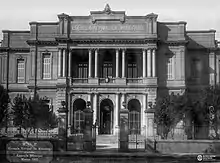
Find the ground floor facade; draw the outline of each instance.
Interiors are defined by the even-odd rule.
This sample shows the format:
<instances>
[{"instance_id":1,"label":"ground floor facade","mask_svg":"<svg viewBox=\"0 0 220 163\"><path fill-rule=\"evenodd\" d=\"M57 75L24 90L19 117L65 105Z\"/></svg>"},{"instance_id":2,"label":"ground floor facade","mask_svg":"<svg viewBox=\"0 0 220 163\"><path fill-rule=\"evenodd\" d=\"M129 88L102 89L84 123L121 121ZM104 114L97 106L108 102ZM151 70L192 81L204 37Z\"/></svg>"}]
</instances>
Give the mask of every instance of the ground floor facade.
<instances>
[{"instance_id":1,"label":"ground floor facade","mask_svg":"<svg viewBox=\"0 0 220 163\"><path fill-rule=\"evenodd\" d=\"M128 122L129 132L132 133L144 135L153 136L153 113L148 112L152 104L155 100L157 95L157 87L147 88L118 88L120 87L112 88L105 88L107 87L99 88L70 88L67 94L69 103L68 104L69 108L68 117L68 125L70 129L69 133L72 134L82 132L84 125L84 109L90 107L93 112L93 124L96 125L97 130L96 131L98 135L104 134L111 135L115 135L119 133L120 119L120 112L123 108L128 110ZM59 104L65 97L66 88L59 88L56 95L57 107L63 107Z\"/></svg>"}]
</instances>

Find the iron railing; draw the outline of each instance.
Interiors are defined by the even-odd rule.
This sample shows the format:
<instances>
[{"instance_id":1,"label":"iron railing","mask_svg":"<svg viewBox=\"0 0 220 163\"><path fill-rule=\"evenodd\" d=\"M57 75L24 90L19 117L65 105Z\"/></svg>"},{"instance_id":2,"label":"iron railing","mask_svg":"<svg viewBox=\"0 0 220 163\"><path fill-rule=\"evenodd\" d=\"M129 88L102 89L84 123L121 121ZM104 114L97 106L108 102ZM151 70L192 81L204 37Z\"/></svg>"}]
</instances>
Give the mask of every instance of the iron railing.
<instances>
[{"instance_id":1,"label":"iron railing","mask_svg":"<svg viewBox=\"0 0 220 163\"><path fill-rule=\"evenodd\" d=\"M182 126L177 126L174 128L170 129L166 138L162 132L165 128L166 127L160 126L161 127L155 126L154 129L154 135L155 139L162 140L160 139L167 140L197 140L204 139L209 140L216 139L220 139L220 125L217 126L213 125L180 125Z\"/></svg>"}]
</instances>

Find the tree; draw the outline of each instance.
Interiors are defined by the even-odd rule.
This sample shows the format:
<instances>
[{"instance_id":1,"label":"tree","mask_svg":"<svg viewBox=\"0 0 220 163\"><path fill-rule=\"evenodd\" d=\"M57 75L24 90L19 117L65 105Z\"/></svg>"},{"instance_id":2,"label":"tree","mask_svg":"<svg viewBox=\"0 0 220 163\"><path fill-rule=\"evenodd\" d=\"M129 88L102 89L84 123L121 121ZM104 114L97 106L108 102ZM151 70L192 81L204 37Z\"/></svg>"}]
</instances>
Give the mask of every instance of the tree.
<instances>
[{"instance_id":1,"label":"tree","mask_svg":"<svg viewBox=\"0 0 220 163\"><path fill-rule=\"evenodd\" d=\"M158 133L161 137L163 139L167 139L168 134L176 125L182 118L184 112L182 108L185 108L182 106L184 106L182 102L183 98L183 97L179 95L174 95L172 92L172 94L165 97L161 97L157 98L155 108L155 122L157 125L158 129Z\"/></svg>"},{"instance_id":2,"label":"tree","mask_svg":"<svg viewBox=\"0 0 220 163\"><path fill-rule=\"evenodd\" d=\"M19 127L20 133L21 135L21 130L23 127L26 131L27 135L27 138L29 134L32 129L42 129L47 130L52 129L57 127L58 123L58 119L51 109L49 107L46 99L44 98L39 98L39 96L35 96L37 97L32 99L31 98L27 99L24 95L17 95L14 99L14 104L13 108L14 112L14 125L18 127Z\"/></svg>"},{"instance_id":3,"label":"tree","mask_svg":"<svg viewBox=\"0 0 220 163\"><path fill-rule=\"evenodd\" d=\"M13 108L14 112L14 117L13 121L15 126L18 127L19 127L20 135L23 127L26 131L27 135L27 138L29 134L32 129L36 127L36 116L34 114L33 107L32 109L31 104L32 100L30 98L28 99L23 95L19 94L14 98L13 102L14 102Z\"/></svg>"},{"instance_id":4,"label":"tree","mask_svg":"<svg viewBox=\"0 0 220 163\"><path fill-rule=\"evenodd\" d=\"M1 85L0 86L0 122L1 126L5 122L7 118L6 116L8 113L8 104L10 103L10 99L6 89Z\"/></svg>"},{"instance_id":5,"label":"tree","mask_svg":"<svg viewBox=\"0 0 220 163\"><path fill-rule=\"evenodd\" d=\"M213 86L207 87L201 90L200 92L200 96L199 101L201 105L201 108L199 112L201 116L200 119L203 123L207 124L212 125L213 128L215 132L215 139L219 139L218 128L220 124L220 118L219 120L220 114L220 87L218 84L217 86ZM215 117L211 118L211 114L215 115L213 116ZM212 114L210 108L214 108L212 110Z\"/></svg>"}]
</instances>

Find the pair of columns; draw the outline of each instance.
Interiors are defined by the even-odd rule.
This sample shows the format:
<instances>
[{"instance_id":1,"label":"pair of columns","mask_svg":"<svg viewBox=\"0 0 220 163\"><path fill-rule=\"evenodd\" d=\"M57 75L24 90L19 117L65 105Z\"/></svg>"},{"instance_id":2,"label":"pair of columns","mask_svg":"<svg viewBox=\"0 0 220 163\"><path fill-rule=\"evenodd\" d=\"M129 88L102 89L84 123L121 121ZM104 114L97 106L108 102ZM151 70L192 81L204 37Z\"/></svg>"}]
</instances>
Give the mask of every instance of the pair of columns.
<instances>
[{"instance_id":1,"label":"pair of columns","mask_svg":"<svg viewBox=\"0 0 220 163\"><path fill-rule=\"evenodd\" d=\"M155 49L146 49L148 50L143 49L143 78L148 77L156 77L156 53L155 55L156 51ZM147 58L146 55L146 50L147 52Z\"/></svg>"},{"instance_id":2,"label":"pair of columns","mask_svg":"<svg viewBox=\"0 0 220 163\"><path fill-rule=\"evenodd\" d=\"M97 78L98 78L98 49L95 49L95 73L94 77ZM92 76L92 51L90 48L89 53L89 71L88 75L90 79ZM116 78L120 77L119 76L119 49L116 49ZM122 78L125 78L125 49L123 49L122 52Z\"/></svg>"},{"instance_id":3,"label":"pair of columns","mask_svg":"<svg viewBox=\"0 0 220 163\"><path fill-rule=\"evenodd\" d=\"M71 68L72 62L71 64L72 58L71 52L70 50L68 55L67 53L67 49L59 49L58 56L58 77L67 77L65 76L68 75L70 78L71 74ZM66 62L67 64L67 54L69 58L68 59L69 64L67 65L69 65L68 70L68 74L67 74L66 73L67 67Z\"/></svg>"}]
</instances>

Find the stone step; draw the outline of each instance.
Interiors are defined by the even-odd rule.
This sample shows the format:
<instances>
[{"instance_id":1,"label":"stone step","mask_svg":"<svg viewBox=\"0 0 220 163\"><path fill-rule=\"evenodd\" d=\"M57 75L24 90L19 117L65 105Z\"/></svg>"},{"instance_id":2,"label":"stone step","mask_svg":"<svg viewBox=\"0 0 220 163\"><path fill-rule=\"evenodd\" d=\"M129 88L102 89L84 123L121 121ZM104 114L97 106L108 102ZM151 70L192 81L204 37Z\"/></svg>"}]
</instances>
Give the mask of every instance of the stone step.
<instances>
[{"instance_id":1,"label":"stone step","mask_svg":"<svg viewBox=\"0 0 220 163\"><path fill-rule=\"evenodd\" d=\"M118 143L118 136L116 135L97 135L96 139L96 143L99 144L114 144Z\"/></svg>"}]
</instances>

